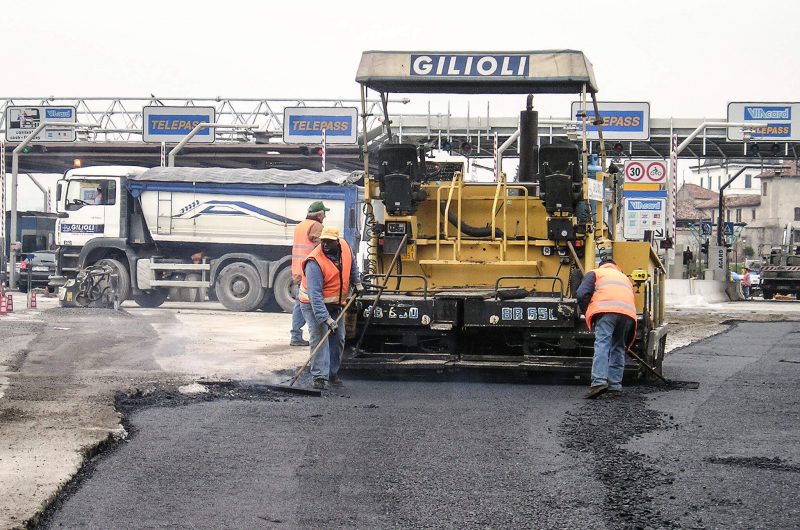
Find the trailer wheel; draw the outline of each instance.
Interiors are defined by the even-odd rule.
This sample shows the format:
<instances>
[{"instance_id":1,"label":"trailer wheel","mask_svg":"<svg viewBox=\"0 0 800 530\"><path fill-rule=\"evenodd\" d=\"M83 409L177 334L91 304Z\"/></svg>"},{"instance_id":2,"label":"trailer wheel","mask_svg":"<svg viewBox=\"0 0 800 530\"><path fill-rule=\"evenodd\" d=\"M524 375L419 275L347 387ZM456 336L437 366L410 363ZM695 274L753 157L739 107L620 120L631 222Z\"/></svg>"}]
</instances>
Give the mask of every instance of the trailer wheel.
<instances>
[{"instance_id":1,"label":"trailer wheel","mask_svg":"<svg viewBox=\"0 0 800 530\"><path fill-rule=\"evenodd\" d=\"M217 277L215 289L218 300L228 309L235 311L253 311L261 306L265 293L257 271L252 265L242 262L236 262L225 266Z\"/></svg>"},{"instance_id":2,"label":"trailer wheel","mask_svg":"<svg viewBox=\"0 0 800 530\"><path fill-rule=\"evenodd\" d=\"M762 290L762 298L765 300L770 300L773 298L774 294L772 291L766 290Z\"/></svg>"},{"instance_id":3,"label":"trailer wheel","mask_svg":"<svg viewBox=\"0 0 800 530\"><path fill-rule=\"evenodd\" d=\"M143 291L138 295L133 295L134 302L141 307L146 308L155 308L161 306L166 301L169 291L166 289L154 289L147 291Z\"/></svg>"},{"instance_id":4,"label":"trailer wheel","mask_svg":"<svg viewBox=\"0 0 800 530\"><path fill-rule=\"evenodd\" d=\"M119 261L114 259L107 258L97 261L94 265L107 265L113 268L118 277L117 286L118 286L117 297L120 303L121 303L130 298L130 276L126 267L126 266Z\"/></svg>"},{"instance_id":5,"label":"trailer wheel","mask_svg":"<svg viewBox=\"0 0 800 530\"><path fill-rule=\"evenodd\" d=\"M272 287L274 295L274 299L276 303L284 312L291 313L294 307L297 287L292 284L292 271L290 265L280 270L276 275Z\"/></svg>"}]
</instances>

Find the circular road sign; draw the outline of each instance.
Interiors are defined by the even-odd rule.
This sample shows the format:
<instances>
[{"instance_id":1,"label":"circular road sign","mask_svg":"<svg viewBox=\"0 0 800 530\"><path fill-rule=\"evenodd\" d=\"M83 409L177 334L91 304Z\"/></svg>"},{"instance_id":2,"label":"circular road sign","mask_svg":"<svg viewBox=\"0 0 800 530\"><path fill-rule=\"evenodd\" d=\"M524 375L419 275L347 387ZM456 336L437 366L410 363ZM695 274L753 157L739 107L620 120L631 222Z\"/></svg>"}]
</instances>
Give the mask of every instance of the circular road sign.
<instances>
[{"instance_id":1,"label":"circular road sign","mask_svg":"<svg viewBox=\"0 0 800 530\"><path fill-rule=\"evenodd\" d=\"M648 164L646 174L649 180L653 182L659 182L663 181L666 176L666 167L664 163L659 161L655 161Z\"/></svg>"},{"instance_id":2,"label":"circular road sign","mask_svg":"<svg viewBox=\"0 0 800 530\"><path fill-rule=\"evenodd\" d=\"M627 181L633 182L637 182L643 179L646 173L643 164L636 162L629 162L625 167L625 177Z\"/></svg>"}]
</instances>

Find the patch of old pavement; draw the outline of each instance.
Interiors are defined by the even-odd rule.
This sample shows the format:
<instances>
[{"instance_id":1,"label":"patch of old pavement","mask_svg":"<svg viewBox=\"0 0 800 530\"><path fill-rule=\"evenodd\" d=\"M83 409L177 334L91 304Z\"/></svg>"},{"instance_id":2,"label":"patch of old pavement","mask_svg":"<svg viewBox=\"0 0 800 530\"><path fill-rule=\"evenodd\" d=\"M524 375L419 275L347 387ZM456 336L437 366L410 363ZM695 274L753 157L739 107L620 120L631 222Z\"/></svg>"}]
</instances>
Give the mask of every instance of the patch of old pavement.
<instances>
[{"instance_id":1,"label":"patch of old pavement","mask_svg":"<svg viewBox=\"0 0 800 530\"><path fill-rule=\"evenodd\" d=\"M688 528L796 528L800 519L800 508L794 501L800 488L800 473L795 472L800 464L800 394L796 391L800 368L779 361L797 353L800 324L796 321L755 322L737 321L728 333L718 335L681 350L674 357L672 371L682 378L689 374L705 382L698 391L651 395L650 407L674 416L675 428L632 441L628 446L659 459L664 470L674 474L674 483L669 491L657 490L661 511Z\"/></svg>"}]
</instances>

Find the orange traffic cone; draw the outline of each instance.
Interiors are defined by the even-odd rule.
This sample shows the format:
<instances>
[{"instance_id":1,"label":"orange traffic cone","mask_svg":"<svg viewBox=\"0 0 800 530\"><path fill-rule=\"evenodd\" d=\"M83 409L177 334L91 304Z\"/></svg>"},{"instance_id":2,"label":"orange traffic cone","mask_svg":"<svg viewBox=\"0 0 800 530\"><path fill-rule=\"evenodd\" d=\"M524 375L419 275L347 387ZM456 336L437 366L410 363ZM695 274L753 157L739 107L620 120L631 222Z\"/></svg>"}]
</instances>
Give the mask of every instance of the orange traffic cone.
<instances>
[{"instance_id":1,"label":"orange traffic cone","mask_svg":"<svg viewBox=\"0 0 800 530\"><path fill-rule=\"evenodd\" d=\"M14 311L13 301L13 297L11 294L7 294L6 296L7 304L6 302L7 308L7 312L10 313Z\"/></svg>"},{"instance_id":2,"label":"orange traffic cone","mask_svg":"<svg viewBox=\"0 0 800 530\"><path fill-rule=\"evenodd\" d=\"M0 296L0 316L8 315L7 314L7 299L5 295L1 295L3 296Z\"/></svg>"},{"instance_id":3,"label":"orange traffic cone","mask_svg":"<svg viewBox=\"0 0 800 530\"><path fill-rule=\"evenodd\" d=\"M30 309L36 309L37 307L37 297L36 292L32 291L30 293L29 291L28 302L27 307Z\"/></svg>"}]
</instances>

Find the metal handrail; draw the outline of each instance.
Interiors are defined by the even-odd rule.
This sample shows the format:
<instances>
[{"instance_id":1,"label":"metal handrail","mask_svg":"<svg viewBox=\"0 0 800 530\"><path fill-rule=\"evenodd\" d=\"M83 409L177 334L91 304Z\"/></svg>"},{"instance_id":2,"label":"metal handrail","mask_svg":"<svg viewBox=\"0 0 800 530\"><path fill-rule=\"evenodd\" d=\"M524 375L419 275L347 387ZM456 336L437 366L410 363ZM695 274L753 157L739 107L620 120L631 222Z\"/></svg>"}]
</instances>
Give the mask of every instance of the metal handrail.
<instances>
[{"instance_id":1,"label":"metal handrail","mask_svg":"<svg viewBox=\"0 0 800 530\"><path fill-rule=\"evenodd\" d=\"M549 280L558 281L560 285L560 301L564 301L564 286L563 279L557 276L502 276L497 278L495 285L495 300L499 300L499 286L502 280L511 279L522 279L538 281L539 280Z\"/></svg>"},{"instance_id":2,"label":"metal handrail","mask_svg":"<svg viewBox=\"0 0 800 530\"><path fill-rule=\"evenodd\" d=\"M417 278L423 280L423 298L427 300L428 296L428 280L424 275L406 274L390 274L387 278ZM362 277L366 282L368 278L385 278L385 275L371 274L367 274ZM408 291L408 289L398 289L381 288L378 286L383 292L399 292ZM375 285L374 283L369 285Z\"/></svg>"}]
</instances>

